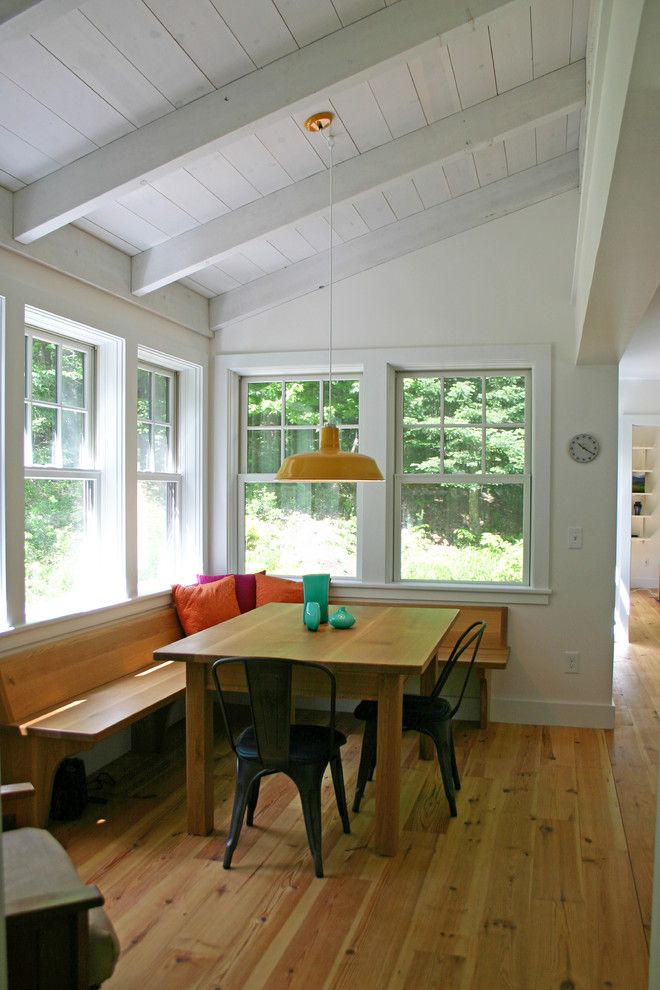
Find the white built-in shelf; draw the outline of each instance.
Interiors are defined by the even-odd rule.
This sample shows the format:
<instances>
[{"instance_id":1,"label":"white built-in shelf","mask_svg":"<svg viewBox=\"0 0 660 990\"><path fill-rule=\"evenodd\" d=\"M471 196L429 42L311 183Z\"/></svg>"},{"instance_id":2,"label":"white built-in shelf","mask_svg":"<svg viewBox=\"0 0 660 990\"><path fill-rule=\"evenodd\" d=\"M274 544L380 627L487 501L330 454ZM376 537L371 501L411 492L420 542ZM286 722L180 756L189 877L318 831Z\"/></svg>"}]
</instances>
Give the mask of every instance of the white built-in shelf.
<instances>
[{"instance_id":1,"label":"white built-in shelf","mask_svg":"<svg viewBox=\"0 0 660 990\"><path fill-rule=\"evenodd\" d=\"M649 510L652 506L644 500L653 491L637 491L631 490L631 540L638 542L647 542L654 533L647 533L646 526L646 520L651 518L652 514ZM648 480L642 486L646 489L653 489L651 476L654 469L647 466L649 460L654 463L653 458L648 456L648 451L655 451L655 445L633 444L632 450L637 453L632 459L640 466L632 466L632 476L642 475L645 479L648 475ZM632 510L634 502L640 502L644 511L637 514ZM649 528L653 528L652 522Z\"/></svg>"}]
</instances>

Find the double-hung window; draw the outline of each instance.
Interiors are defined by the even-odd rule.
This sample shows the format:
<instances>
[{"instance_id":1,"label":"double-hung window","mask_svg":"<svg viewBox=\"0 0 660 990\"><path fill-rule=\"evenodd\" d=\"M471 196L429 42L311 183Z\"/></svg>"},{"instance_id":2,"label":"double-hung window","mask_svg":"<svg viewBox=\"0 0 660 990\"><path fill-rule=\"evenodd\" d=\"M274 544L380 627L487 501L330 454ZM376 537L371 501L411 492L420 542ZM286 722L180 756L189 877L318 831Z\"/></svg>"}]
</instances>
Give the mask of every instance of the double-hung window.
<instances>
[{"instance_id":1,"label":"double-hung window","mask_svg":"<svg viewBox=\"0 0 660 990\"><path fill-rule=\"evenodd\" d=\"M96 468L94 436L95 350L93 346L27 326L25 338L24 444L25 486L25 591L26 613L29 618L38 618L83 608L91 596L90 582L98 562L98 506L99 472Z\"/></svg>"},{"instance_id":2,"label":"double-hung window","mask_svg":"<svg viewBox=\"0 0 660 990\"><path fill-rule=\"evenodd\" d=\"M177 371L141 363L138 368L137 399L138 493L138 584L140 593L161 589L177 579L180 544L181 475L178 469L177 418Z\"/></svg>"},{"instance_id":3,"label":"double-hung window","mask_svg":"<svg viewBox=\"0 0 660 990\"><path fill-rule=\"evenodd\" d=\"M239 487L239 564L246 572L264 569L274 573L294 575L314 571L328 572L336 576L357 576L357 487L355 483L278 483L274 478L285 456L317 449L319 442L319 423L329 421L328 382L316 377L289 377L274 379L241 379L241 429ZM360 380L346 377L333 380L332 393L333 416L339 428L340 447L345 450L358 450Z\"/></svg>"},{"instance_id":4,"label":"double-hung window","mask_svg":"<svg viewBox=\"0 0 660 990\"><path fill-rule=\"evenodd\" d=\"M524 371L490 371L400 373L397 384L397 440L395 484L397 515L395 558L399 580L434 581L446 583L523 585L529 583L530 499L530 439L531 375Z\"/></svg>"}]
</instances>

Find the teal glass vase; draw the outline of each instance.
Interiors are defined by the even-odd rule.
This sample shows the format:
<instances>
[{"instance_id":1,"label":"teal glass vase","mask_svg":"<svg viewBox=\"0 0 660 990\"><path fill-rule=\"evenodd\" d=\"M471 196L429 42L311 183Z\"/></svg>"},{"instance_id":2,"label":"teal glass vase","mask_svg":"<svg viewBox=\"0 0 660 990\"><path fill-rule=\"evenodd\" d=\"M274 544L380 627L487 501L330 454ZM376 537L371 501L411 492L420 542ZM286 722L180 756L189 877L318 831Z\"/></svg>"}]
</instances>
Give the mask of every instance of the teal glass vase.
<instances>
[{"instance_id":1,"label":"teal glass vase","mask_svg":"<svg viewBox=\"0 0 660 990\"><path fill-rule=\"evenodd\" d=\"M329 623L334 629L346 629L350 628L355 624L356 620L355 616L344 607L339 607L337 611L330 616Z\"/></svg>"},{"instance_id":2,"label":"teal glass vase","mask_svg":"<svg viewBox=\"0 0 660 990\"><path fill-rule=\"evenodd\" d=\"M308 602L318 602L320 609L320 623L327 623L328 619L329 586L330 574L309 574L303 576L304 605L303 612L303 622L304 620L305 608Z\"/></svg>"},{"instance_id":3,"label":"teal glass vase","mask_svg":"<svg viewBox=\"0 0 660 990\"><path fill-rule=\"evenodd\" d=\"M318 602L308 602L304 608L304 623L309 631L315 631L318 629L320 622L320 608Z\"/></svg>"}]
</instances>

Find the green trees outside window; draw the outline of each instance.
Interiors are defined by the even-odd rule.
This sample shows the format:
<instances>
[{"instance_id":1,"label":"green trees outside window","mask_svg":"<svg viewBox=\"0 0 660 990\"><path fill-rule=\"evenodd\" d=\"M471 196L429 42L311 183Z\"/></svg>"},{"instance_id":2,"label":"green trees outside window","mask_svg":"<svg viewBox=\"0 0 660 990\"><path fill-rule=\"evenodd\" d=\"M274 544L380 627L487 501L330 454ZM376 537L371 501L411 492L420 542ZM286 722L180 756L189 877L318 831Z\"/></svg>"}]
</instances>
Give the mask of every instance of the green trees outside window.
<instances>
[{"instance_id":1,"label":"green trees outside window","mask_svg":"<svg viewBox=\"0 0 660 990\"><path fill-rule=\"evenodd\" d=\"M335 576L357 576L357 493L355 484L279 484L273 478L285 456L319 448L319 424L333 419L339 427L340 445L345 450L357 450L359 437L359 379L336 379L332 385L332 412L329 407L328 381L307 378L298 380L256 381L244 380L243 385L243 420L240 485L242 497L244 538L243 553L245 571L265 569L273 573L296 575L307 572L327 571Z\"/></svg>"},{"instance_id":2,"label":"green trees outside window","mask_svg":"<svg viewBox=\"0 0 660 990\"><path fill-rule=\"evenodd\" d=\"M96 544L95 504L97 476L94 470L92 436L93 350L85 345L27 328L25 337L24 442L25 483L25 582L26 614L35 619L76 607L76 602L89 578L89 565L94 556Z\"/></svg>"},{"instance_id":3,"label":"green trees outside window","mask_svg":"<svg viewBox=\"0 0 660 990\"><path fill-rule=\"evenodd\" d=\"M138 369L137 390L137 425L138 469L137 503L138 513L138 586L141 593L162 589L176 579L179 533L180 478L177 472L176 421L176 373L170 370L141 364Z\"/></svg>"},{"instance_id":4,"label":"green trees outside window","mask_svg":"<svg viewBox=\"0 0 660 990\"><path fill-rule=\"evenodd\" d=\"M491 583L522 584L526 579L526 508L529 498L529 477L527 452L529 384L526 373L401 374L399 378L399 422L397 487L400 510L400 575L402 579L462 583Z\"/></svg>"}]
</instances>

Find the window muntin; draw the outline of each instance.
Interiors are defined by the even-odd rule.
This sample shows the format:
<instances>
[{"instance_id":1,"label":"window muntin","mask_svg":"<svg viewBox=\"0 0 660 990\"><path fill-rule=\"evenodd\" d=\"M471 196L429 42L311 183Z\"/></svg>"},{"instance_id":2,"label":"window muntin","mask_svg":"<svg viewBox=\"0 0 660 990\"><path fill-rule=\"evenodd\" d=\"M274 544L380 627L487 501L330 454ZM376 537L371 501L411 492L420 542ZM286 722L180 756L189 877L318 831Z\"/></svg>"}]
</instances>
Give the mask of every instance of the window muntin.
<instances>
[{"instance_id":1,"label":"window muntin","mask_svg":"<svg viewBox=\"0 0 660 990\"><path fill-rule=\"evenodd\" d=\"M274 477L283 459L292 454L318 449L320 423L329 420L328 381L304 376L273 379L243 379L241 400L242 420L239 484L240 517L242 531L240 567L248 571L265 569L272 573L295 575L312 571L327 571L335 576L356 577L358 568L357 533L357 487L355 483L285 484L274 481ZM340 448L357 451L359 438L359 379L344 377L332 380L332 412L339 428Z\"/></svg>"},{"instance_id":2,"label":"window muntin","mask_svg":"<svg viewBox=\"0 0 660 990\"><path fill-rule=\"evenodd\" d=\"M478 371L458 373L401 373L398 377L398 422L396 487L398 512L398 577L402 580L521 585L529 582L529 504L530 500L529 441L530 376L528 372Z\"/></svg>"},{"instance_id":3,"label":"window muntin","mask_svg":"<svg viewBox=\"0 0 660 990\"><path fill-rule=\"evenodd\" d=\"M138 472L152 472L173 471L176 460L175 429L175 397L176 375L170 370L140 365L138 369L137 431L138 437Z\"/></svg>"},{"instance_id":4,"label":"window muntin","mask_svg":"<svg viewBox=\"0 0 660 990\"><path fill-rule=\"evenodd\" d=\"M99 539L97 510L99 477L94 462L93 421L94 391L94 347L27 326L25 337L24 440L25 481L24 486L25 508L25 612L28 619L43 618L84 607L94 593L90 581L98 555Z\"/></svg>"},{"instance_id":5,"label":"window muntin","mask_svg":"<svg viewBox=\"0 0 660 990\"><path fill-rule=\"evenodd\" d=\"M92 427L92 379L93 351L91 347L51 335L45 335L28 327L25 338L25 466L46 465L58 468L89 468L93 462Z\"/></svg>"},{"instance_id":6,"label":"window muntin","mask_svg":"<svg viewBox=\"0 0 660 990\"><path fill-rule=\"evenodd\" d=\"M169 369L139 363L137 377L137 440L138 588L140 594L162 589L176 579L180 555L181 529L180 523L181 475L177 468L176 410L177 406L177 373Z\"/></svg>"}]
</instances>

